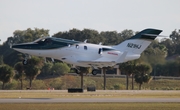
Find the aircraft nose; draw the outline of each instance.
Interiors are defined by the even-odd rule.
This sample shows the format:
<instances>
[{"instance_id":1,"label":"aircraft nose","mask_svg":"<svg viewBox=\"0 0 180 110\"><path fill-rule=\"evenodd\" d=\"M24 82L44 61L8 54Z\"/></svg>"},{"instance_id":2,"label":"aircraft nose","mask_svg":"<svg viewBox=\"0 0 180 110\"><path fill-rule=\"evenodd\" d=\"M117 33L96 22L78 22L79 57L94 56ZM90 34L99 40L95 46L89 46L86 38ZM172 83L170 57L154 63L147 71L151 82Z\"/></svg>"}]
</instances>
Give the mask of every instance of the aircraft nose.
<instances>
[{"instance_id":1,"label":"aircraft nose","mask_svg":"<svg viewBox=\"0 0 180 110\"><path fill-rule=\"evenodd\" d=\"M31 49L33 46L35 49L36 45L33 43L21 43L19 44L15 44L11 46L11 48L16 50L17 49Z\"/></svg>"},{"instance_id":2,"label":"aircraft nose","mask_svg":"<svg viewBox=\"0 0 180 110\"><path fill-rule=\"evenodd\" d=\"M11 48L16 48L16 45L11 45Z\"/></svg>"},{"instance_id":3,"label":"aircraft nose","mask_svg":"<svg viewBox=\"0 0 180 110\"><path fill-rule=\"evenodd\" d=\"M27 46L27 44L15 44L10 47L13 49L25 49Z\"/></svg>"},{"instance_id":4,"label":"aircraft nose","mask_svg":"<svg viewBox=\"0 0 180 110\"><path fill-rule=\"evenodd\" d=\"M21 47L18 45L13 45L10 47L14 49L17 48L17 49Z\"/></svg>"}]
</instances>

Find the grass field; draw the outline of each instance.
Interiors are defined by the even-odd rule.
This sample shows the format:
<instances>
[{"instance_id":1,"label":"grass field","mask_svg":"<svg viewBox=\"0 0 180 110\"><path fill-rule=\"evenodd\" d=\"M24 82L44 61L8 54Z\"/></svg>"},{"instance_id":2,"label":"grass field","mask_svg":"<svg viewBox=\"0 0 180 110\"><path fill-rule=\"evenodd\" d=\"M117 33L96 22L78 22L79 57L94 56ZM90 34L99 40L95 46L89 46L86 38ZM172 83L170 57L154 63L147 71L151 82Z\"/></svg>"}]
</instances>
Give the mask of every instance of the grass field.
<instances>
[{"instance_id":1,"label":"grass field","mask_svg":"<svg viewBox=\"0 0 180 110\"><path fill-rule=\"evenodd\" d=\"M32 89L35 90L46 90L49 88L53 88L56 90L67 90L67 88L77 88L81 87L81 81L80 76L65 75L60 77L52 78L45 79L33 80L32 85ZM158 79L154 80L151 80L149 84L145 83L142 85L142 90L180 90L180 80L159 79ZM109 90L126 90L126 78L107 78L106 81L106 89ZM95 86L96 88L96 90L103 90L104 86L104 78L102 77L94 77L84 76L84 82L83 86L85 90L88 86ZM10 83L5 84L5 89L8 90L19 90L20 88L20 82L15 80L11 80L13 81ZM26 90L29 86L29 80L24 80L23 83L23 89ZM139 85L134 81L134 90L138 90L139 89ZM129 90L133 89L132 88L131 84L132 82L131 77L129 80ZM2 83L1 81L0 84L0 88L1 90Z\"/></svg>"},{"instance_id":2,"label":"grass field","mask_svg":"<svg viewBox=\"0 0 180 110\"><path fill-rule=\"evenodd\" d=\"M41 103L37 104L33 103L35 104L0 104L0 110L179 110L180 108L180 104L178 103L51 103Z\"/></svg>"}]
</instances>

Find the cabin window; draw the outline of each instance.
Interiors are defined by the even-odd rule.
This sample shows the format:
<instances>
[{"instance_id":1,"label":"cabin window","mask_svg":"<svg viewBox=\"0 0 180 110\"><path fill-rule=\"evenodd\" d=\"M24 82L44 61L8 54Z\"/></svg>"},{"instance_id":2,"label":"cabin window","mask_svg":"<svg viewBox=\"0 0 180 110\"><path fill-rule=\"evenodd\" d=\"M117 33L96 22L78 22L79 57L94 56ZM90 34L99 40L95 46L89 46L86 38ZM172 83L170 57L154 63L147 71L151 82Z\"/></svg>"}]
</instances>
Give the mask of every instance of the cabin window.
<instances>
[{"instance_id":1,"label":"cabin window","mask_svg":"<svg viewBox=\"0 0 180 110\"><path fill-rule=\"evenodd\" d=\"M87 50L87 46L84 46L84 50Z\"/></svg>"},{"instance_id":2,"label":"cabin window","mask_svg":"<svg viewBox=\"0 0 180 110\"><path fill-rule=\"evenodd\" d=\"M79 45L76 45L76 48L79 49Z\"/></svg>"},{"instance_id":3,"label":"cabin window","mask_svg":"<svg viewBox=\"0 0 180 110\"><path fill-rule=\"evenodd\" d=\"M101 54L102 54L102 48L99 48L99 49L98 53Z\"/></svg>"}]
</instances>

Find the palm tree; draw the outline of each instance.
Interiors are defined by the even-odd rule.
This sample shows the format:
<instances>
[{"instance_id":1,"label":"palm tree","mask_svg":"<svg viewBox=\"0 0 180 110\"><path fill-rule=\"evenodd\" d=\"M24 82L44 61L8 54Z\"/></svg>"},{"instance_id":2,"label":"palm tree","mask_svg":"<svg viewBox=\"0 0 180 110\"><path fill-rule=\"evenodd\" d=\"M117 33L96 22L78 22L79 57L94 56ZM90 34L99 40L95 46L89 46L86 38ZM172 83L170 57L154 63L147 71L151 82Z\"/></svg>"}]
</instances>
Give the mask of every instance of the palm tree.
<instances>
[{"instance_id":1,"label":"palm tree","mask_svg":"<svg viewBox=\"0 0 180 110\"><path fill-rule=\"evenodd\" d=\"M132 89L134 89L134 82L133 84L134 80L133 82L134 78L133 80L134 76L133 74L136 70L135 71L136 61L130 61L120 64L119 69L120 67L120 70L126 74L126 88L128 91L129 81L129 76L132 75Z\"/></svg>"},{"instance_id":2,"label":"palm tree","mask_svg":"<svg viewBox=\"0 0 180 110\"><path fill-rule=\"evenodd\" d=\"M81 75L81 89L83 89L83 74L86 73L86 74L90 73L91 69L91 68L84 67L80 67L79 70L80 70L79 74Z\"/></svg>"},{"instance_id":3,"label":"palm tree","mask_svg":"<svg viewBox=\"0 0 180 110\"><path fill-rule=\"evenodd\" d=\"M42 60L40 58L36 57L32 57L32 58L28 60L28 64L24 66L25 68L26 77L30 80L29 85L30 90L32 87L32 82L37 76L38 75L40 74L40 70L42 67Z\"/></svg>"},{"instance_id":4,"label":"palm tree","mask_svg":"<svg viewBox=\"0 0 180 110\"><path fill-rule=\"evenodd\" d=\"M0 82L1 80L3 82L2 87L3 90L5 86L5 83L11 82L12 79L14 75L14 71L13 68L8 65L1 65L0 68Z\"/></svg>"},{"instance_id":5,"label":"palm tree","mask_svg":"<svg viewBox=\"0 0 180 110\"><path fill-rule=\"evenodd\" d=\"M19 62L15 64L14 69L16 70L15 79L19 80L21 83L21 91L23 88L23 79L25 79L24 64L23 66L22 62Z\"/></svg>"},{"instance_id":6,"label":"palm tree","mask_svg":"<svg viewBox=\"0 0 180 110\"><path fill-rule=\"evenodd\" d=\"M151 78L150 73L152 71L152 67L148 64L140 64L136 66L137 73L135 75L135 80L138 84L139 82L139 90L141 90L142 84L145 83L149 82Z\"/></svg>"},{"instance_id":7,"label":"palm tree","mask_svg":"<svg viewBox=\"0 0 180 110\"><path fill-rule=\"evenodd\" d=\"M3 55L0 55L0 65L4 64L3 59Z\"/></svg>"}]
</instances>

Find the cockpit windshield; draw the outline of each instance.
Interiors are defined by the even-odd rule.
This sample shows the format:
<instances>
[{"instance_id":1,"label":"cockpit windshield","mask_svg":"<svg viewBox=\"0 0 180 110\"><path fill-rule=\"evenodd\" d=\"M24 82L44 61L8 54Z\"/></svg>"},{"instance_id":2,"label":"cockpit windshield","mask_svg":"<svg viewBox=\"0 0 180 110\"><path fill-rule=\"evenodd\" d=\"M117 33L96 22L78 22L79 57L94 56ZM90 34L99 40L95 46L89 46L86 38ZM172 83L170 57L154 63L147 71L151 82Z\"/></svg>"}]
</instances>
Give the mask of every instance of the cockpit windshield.
<instances>
[{"instance_id":1,"label":"cockpit windshield","mask_svg":"<svg viewBox=\"0 0 180 110\"><path fill-rule=\"evenodd\" d=\"M50 37L45 37L47 38L40 38L34 41L34 43L40 44L44 43L48 43L52 41L51 40Z\"/></svg>"}]
</instances>

